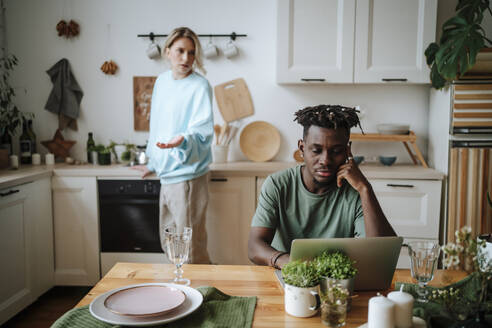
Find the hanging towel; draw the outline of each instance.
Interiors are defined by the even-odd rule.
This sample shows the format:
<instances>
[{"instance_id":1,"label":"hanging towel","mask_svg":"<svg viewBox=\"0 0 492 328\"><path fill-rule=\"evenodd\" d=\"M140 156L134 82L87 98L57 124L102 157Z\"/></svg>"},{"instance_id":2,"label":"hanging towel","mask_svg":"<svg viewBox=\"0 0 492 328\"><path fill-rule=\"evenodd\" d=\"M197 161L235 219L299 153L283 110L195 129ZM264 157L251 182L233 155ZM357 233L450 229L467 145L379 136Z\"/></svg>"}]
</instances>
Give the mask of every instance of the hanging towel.
<instances>
[{"instance_id":1,"label":"hanging towel","mask_svg":"<svg viewBox=\"0 0 492 328\"><path fill-rule=\"evenodd\" d=\"M69 63L67 59L63 58L50 68L47 73L50 77L53 87L46 104L45 109L59 116L59 127L62 131L67 126L73 130L77 130L76 120L79 115L81 100L83 96L83 92L71 71Z\"/></svg>"}]
</instances>

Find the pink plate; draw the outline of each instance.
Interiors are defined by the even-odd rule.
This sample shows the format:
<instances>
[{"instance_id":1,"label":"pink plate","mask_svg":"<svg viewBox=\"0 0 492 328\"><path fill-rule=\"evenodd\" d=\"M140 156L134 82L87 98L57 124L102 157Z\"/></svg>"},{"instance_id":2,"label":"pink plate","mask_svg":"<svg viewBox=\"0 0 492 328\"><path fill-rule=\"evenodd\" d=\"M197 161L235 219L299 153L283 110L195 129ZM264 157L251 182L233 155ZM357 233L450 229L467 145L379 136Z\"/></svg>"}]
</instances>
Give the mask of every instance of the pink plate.
<instances>
[{"instance_id":1,"label":"pink plate","mask_svg":"<svg viewBox=\"0 0 492 328\"><path fill-rule=\"evenodd\" d=\"M150 286L141 286L120 290L110 295L104 302L104 306L109 310L114 313L121 315L137 317L147 317L161 315L171 311L179 307L185 300L185 296L182 291L173 287L152 285Z\"/></svg>"}]
</instances>

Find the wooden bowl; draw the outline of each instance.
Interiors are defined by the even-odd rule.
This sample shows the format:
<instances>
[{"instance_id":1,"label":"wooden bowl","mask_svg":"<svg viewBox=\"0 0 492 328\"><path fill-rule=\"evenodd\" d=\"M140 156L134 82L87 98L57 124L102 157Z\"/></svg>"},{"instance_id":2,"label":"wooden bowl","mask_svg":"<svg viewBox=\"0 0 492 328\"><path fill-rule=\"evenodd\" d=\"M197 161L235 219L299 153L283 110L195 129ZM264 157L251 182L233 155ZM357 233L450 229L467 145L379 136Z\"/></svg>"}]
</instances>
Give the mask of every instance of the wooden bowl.
<instances>
[{"instance_id":1,"label":"wooden bowl","mask_svg":"<svg viewBox=\"0 0 492 328\"><path fill-rule=\"evenodd\" d=\"M240 135L240 147L245 156L249 159L256 162L263 162L268 161L275 157L279 150L281 141L279 131L272 125L263 121L255 121L244 127Z\"/></svg>"}]
</instances>

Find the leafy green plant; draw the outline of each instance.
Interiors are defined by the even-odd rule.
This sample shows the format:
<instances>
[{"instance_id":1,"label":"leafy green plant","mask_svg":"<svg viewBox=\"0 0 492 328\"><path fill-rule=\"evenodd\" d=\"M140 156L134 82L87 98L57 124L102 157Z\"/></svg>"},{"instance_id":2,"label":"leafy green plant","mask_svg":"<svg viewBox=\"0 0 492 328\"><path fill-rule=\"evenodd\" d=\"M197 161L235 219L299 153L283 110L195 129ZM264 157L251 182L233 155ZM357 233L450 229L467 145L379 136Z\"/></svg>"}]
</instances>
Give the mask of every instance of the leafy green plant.
<instances>
[{"instance_id":1,"label":"leafy green plant","mask_svg":"<svg viewBox=\"0 0 492 328\"><path fill-rule=\"evenodd\" d=\"M438 43L431 43L425 51L426 60L431 69L430 76L433 88L441 89L449 82L464 74L475 64L477 55L480 50L485 47L485 42L492 46L492 41L486 37L484 29L480 26L484 17L484 13L487 9L492 14L490 6L490 0L459 0L456 9L456 15L448 20L443 24L441 37Z\"/></svg>"},{"instance_id":2,"label":"leafy green plant","mask_svg":"<svg viewBox=\"0 0 492 328\"><path fill-rule=\"evenodd\" d=\"M325 251L320 255L314 258L313 264L317 272L320 277L326 277L334 279L348 279L356 276L357 270L354 265L356 261L352 261L348 256L341 252L337 251L333 252L329 251Z\"/></svg>"},{"instance_id":3,"label":"leafy green plant","mask_svg":"<svg viewBox=\"0 0 492 328\"><path fill-rule=\"evenodd\" d=\"M18 59L13 55L8 55L0 59L0 69L1 73L0 78L0 137L7 133L12 136L18 133L23 121L31 119L34 117L34 113L27 113L21 112L13 102L15 95L15 90L9 83L10 73L18 63Z\"/></svg>"},{"instance_id":4,"label":"leafy green plant","mask_svg":"<svg viewBox=\"0 0 492 328\"><path fill-rule=\"evenodd\" d=\"M282 267L282 276L285 283L297 287L313 287L319 284L319 277L316 270L311 262L307 261L298 260L296 261L292 261L288 263Z\"/></svg>"}]
</instances>

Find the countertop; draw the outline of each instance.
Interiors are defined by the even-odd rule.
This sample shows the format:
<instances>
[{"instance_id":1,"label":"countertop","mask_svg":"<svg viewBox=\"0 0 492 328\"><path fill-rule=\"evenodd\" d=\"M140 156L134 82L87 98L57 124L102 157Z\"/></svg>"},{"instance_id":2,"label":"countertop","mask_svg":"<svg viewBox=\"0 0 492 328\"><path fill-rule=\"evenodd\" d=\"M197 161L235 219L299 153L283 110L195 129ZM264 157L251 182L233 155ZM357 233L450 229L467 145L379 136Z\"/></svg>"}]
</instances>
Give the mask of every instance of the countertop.
<instances>
[{"instance_id":1,"label":"countertop","mask_svg":"<svg viewBox=\"0 0 492 328\"><path fill-rule=\"evenodd\" d=\"M88 164L84 165L70 165L62 163L54 165L41 165L37 166L29 165L23 165L20 169L14 170L0 170L0 189L6 188L46 177L55 176L67 177L130 178L138 179L140 176L140 172L129 167L120 164L116 164L105 166ZM376 164L361 164L360 169L368 179L439 180L445 176L442 173L436 170L415 165L395 165L388 167ZM211 171L214 176L254 176L265 177L274 172L298 165L298 163L292 162L228 162L230 163L212 164L210 166ZM147 179L157 179L156 175L152 174Z\"/></svg>"}]
</instances>

